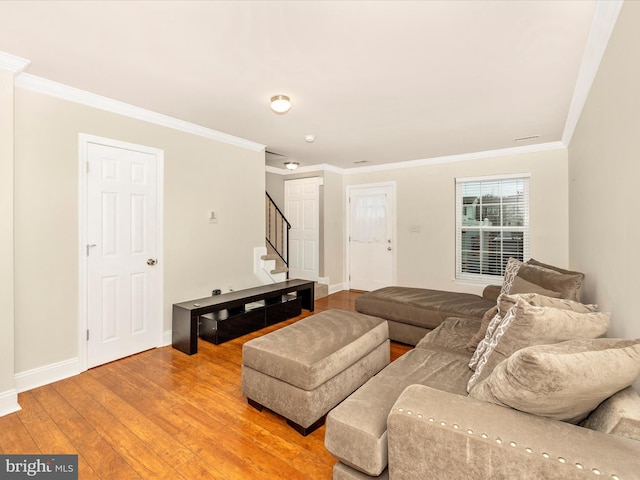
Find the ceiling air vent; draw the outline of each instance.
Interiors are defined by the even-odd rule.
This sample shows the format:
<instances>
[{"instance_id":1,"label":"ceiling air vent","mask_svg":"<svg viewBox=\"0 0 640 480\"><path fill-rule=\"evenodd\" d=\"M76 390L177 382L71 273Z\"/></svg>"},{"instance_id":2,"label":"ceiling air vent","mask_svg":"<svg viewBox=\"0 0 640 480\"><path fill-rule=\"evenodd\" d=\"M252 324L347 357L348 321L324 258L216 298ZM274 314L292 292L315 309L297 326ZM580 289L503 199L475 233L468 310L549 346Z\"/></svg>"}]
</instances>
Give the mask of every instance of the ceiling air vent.
<instances>
[{"instance_id":1,"label":"ceiling air vent","mask_svg":"<svg viewBox=\"0 0 640 480\"><path fill-rule=\"evenodd\" d=\"M516 138L512 141L516 142L520 142L534 140L540 138L540 135L531 135L529 136L528 136Z\"/></svg>"}]
</instances>

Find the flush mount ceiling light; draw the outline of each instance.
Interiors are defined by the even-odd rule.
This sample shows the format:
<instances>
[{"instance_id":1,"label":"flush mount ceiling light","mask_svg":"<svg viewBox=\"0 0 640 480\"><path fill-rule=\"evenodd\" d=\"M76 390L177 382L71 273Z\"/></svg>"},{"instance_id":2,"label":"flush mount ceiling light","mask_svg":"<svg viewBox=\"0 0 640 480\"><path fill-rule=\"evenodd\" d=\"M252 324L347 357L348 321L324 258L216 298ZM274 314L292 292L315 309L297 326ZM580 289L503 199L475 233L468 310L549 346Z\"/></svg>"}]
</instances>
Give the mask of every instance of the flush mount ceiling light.
<instances>
[{"instance_id":1,"label":"flush mount ceiling light","mask_svg":"<svg viewBox=\"0 0 640 480\"><path fill-rule=\"evenodd\" d=\"M291 102L289 97L285 95L276 95L271 98L271 108L275 113L282 114L288 112L291 107Z\"/></svg>"},{"instance_id":2,"label":"flush mount ceiling light","mask_svg":"<svg viewBox=\"0 0 640 480\"><path fill-rule=\"evenodd\" d=\"M295 170L299 166L299 162L295 162L291 161L290 162L286 162L284 163L287 169L291 170Z\"/></svg>"}]
</instances>

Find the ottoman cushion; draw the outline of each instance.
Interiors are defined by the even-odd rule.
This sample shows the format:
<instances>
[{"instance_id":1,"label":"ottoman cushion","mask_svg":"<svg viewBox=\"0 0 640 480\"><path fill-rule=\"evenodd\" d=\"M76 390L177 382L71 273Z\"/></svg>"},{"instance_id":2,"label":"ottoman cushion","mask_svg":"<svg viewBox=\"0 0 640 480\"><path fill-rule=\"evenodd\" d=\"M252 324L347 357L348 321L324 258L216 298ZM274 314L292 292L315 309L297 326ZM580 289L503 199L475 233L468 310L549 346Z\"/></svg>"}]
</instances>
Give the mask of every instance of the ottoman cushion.
<instances>
[{"instance_id":1,"label":"ottoman cushion","mask_svg":"<svg viewBox=\"0 0 640 480\"><path fill-rule=\"evenodd\" d=\"M369 354L388 339L388 328L386 320L349 311L335 310L328 310L301 320L284 328L250 341L243 345L243 365L290 384L304 390L313 390Z\"/></svg>"}]
</instances>

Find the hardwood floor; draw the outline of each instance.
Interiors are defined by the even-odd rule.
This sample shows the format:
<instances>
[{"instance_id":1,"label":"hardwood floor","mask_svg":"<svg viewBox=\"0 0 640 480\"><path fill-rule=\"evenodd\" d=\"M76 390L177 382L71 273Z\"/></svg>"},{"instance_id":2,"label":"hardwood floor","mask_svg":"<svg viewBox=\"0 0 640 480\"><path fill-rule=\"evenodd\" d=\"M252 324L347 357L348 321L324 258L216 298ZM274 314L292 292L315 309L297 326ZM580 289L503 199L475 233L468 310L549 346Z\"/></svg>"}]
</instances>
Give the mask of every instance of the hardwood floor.
<instances>
[{"instance_id":1,"label":"hardwood floor","mask_svg":"<svg viewBox=\"0 0 640 480\"><path fill-rule=\"evenodd\" d=\"M330 479L335 460L324 448L324 426L304 438L288 426L283 418L267 410L259 412L249 405L241 392L240 377L242 344L252 338L277 329L310 315L305 312L299 317L217 346L200 340L198 354L189 356L169 346L148 351L92 369L77 376L20 394L18 399L23 410L0 418L0 453L45 454L79 454L79 479L155 479ZM316 312L334 308L353 310L357 292L340 292L316 301ZM392 343L392 360L409 350L409 346Z\"/></svg>"}]
</instances>

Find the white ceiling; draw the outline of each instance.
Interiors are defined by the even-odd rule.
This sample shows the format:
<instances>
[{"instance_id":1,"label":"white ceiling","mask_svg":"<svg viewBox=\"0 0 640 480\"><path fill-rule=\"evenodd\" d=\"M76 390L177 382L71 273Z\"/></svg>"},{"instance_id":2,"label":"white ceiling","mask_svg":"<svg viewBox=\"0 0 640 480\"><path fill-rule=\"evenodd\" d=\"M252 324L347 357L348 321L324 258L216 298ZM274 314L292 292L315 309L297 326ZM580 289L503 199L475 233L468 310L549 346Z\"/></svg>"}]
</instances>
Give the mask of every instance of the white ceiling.
<instances>
[{"instance_id":1,"label":"white ceiling","mask_svg":"<svg viewBox=\"0 0 640 480\"><path fill-rule=\"evenodd\" d=\"M451 1L88 1L0 2L0 50L32 61L25 72L255 142L304 165L329 164L344 168L464 154L561 140L596 6L596 1L507 1ZM290 95L293 105L289 113L278 116L269 110L268 99L275 94ZM536 139L516 143L513 139L536 135ZM304 141L308 133L317 136L314 144ZM268 163L282 168L281 158Z\"/></svg>"}]
</instances>

